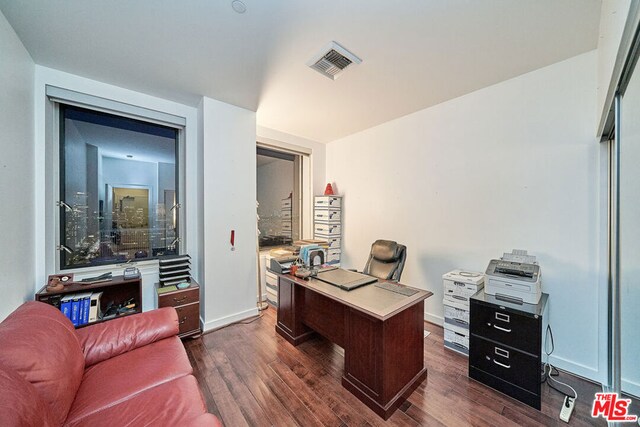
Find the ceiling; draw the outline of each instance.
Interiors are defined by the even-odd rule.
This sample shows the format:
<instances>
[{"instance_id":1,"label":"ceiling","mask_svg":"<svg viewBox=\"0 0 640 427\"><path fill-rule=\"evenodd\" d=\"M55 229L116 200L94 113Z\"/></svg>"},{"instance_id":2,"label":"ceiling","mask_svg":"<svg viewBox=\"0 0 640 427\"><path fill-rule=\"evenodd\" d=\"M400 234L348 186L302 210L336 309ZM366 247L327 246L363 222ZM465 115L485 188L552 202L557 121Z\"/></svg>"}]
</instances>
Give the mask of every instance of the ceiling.
<instances>
[{"instance_id":1,"label":"ceiling","mask_svg":"<svg viewBox=\"0 0 640 427\"><path fill-rule=\"evenodd\" d=\"M195 106L203 95L255 111L259 125L322 142L327 142L597 48L601 0L413 0L398 2L386 0L243 0L248 9L243 15L233 12L230 0L192 0L185 2L170 0L34 0L28 1L0 0L0 8L37 64ZM333 39L363 59L363 63L349 68L335 82L308 68L305 63Z\"/></svg>"}]
</instances>

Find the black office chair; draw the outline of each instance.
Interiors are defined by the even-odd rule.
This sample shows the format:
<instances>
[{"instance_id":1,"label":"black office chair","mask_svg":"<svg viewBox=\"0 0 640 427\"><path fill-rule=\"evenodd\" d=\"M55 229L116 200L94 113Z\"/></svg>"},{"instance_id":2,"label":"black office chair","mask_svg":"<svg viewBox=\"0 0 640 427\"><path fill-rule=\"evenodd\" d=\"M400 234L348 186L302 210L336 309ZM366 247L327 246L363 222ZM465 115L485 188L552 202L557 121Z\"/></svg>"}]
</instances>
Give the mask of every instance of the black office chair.
<instances>
[{"instance_id":1,"label":"black office chair","mask_svg":"<svg viewBox=\"0 0 640 427\"><path fill-rule=\"evenodd\" d=\"M372 244L370 256L362 273L382 279L395 281L399 281L405 264L406 256L406 246L399 244L395 241L381 240L377 240Z\"/></svg>"}]
</instances>

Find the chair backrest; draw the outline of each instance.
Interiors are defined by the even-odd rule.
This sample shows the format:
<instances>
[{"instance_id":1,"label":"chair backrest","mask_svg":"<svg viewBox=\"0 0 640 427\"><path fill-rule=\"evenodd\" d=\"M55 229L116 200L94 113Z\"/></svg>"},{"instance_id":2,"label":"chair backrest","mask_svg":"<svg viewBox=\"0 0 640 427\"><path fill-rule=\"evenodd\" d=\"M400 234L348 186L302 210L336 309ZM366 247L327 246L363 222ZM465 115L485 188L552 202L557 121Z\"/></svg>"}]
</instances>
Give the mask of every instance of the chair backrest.
<instances>
[{"instance_id":1,"label":"chair backrest","mask_svg":"<svg viewBox=\"0 0 640 427\"><path fill-rule=\"evenodd\" d=\"M406 258L406 246L399 244L395 241L381 240L377 240L372 244L370 256L364 268L363 273L382 279L388 280L399 281L403 270Z\"/></svg>"}]
</instances>

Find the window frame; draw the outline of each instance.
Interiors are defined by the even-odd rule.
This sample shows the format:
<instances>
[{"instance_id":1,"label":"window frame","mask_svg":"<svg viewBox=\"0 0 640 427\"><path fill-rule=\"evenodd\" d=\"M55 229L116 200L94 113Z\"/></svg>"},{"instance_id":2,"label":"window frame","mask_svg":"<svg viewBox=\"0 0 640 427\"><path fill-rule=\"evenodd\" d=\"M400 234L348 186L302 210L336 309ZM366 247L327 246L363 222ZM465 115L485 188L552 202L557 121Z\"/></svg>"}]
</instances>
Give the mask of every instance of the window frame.
<instances>
[{"instance_id":1,"label":"window frame","mask_svg":"<svg viewBox=\"0 0 640 427\"><path fill-rule=\"evenodd\" d=\"M305 178L306 175L311 176L310 166L311 162L311 151L304 150L299 146L300 150L286 147L275 141L271 140L269 142L264 138L259 138L256 142L256 155L260 149L273 152L294 156L294 170L296 175L294 178L294 185L297 183L299 194L297 202L298 218L298 240L305 239L305 226L310 227L312 222L313 209L309 210L305 202L309 198L312 193L311 180Z\"/></svg>"},{"instance_id":2,"label":"window frame","mask_svg":"<svg viewBox=\"0 0 640 427\"><path fill-rule=\"evenodd\" d=\"M177 123L181 120L172 120L178 116L164 115L172 121L166 122L159 119L158 112L96 97L81 94L90 100L95 97L96 103L84 102L78 102L48 95L48 100L51 110L51 129L49 134L51 138L52 159L51 163L52 171L51 195L54 201L54 213L53 217L54 243L52 249L55 255L53 260L55 273L77 273L101 271L111 271L116 267L131 266L135 265L140 267L157 264L157 257L150 257L141 259L87 266L62 266L63 258L61 253L62 237L64 233L64 215L61 211L65 208L59 204L63 188L61 168L63 161L63 154L61 150L61 140L64 129L62 122L62 105L78 107L97 112L169 127L177 130L176 147L176 162L175 185L177 209L177 247L179 255L186 253L186 224L184 210L186 195L186 161L185 126ZM108 108L101 106L108 100ZM145 115L148 110L150 115Z\"/></svg>"}]
</instances>

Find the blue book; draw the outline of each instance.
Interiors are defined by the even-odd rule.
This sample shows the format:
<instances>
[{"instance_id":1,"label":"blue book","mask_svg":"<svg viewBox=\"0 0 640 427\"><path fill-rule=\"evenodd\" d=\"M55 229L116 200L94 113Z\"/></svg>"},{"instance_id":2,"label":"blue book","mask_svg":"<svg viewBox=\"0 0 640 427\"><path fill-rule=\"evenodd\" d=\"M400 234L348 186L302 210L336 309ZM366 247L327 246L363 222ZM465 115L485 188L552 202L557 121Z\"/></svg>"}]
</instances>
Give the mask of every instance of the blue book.
<instances>
[{"instance_id":1,"label":"blue book","mask_svg":"<svg viewBox=\"0 0 640 427\"><path fill-rule=\"evenodd\" d=\"M61 304L60 308L62 313L68 318L71 320L71 311L73 295L66 295L68 296L64 296L61 300Z\"/></svg>"},{"instance_id":2,"label":"blue book","mask_svg":"<svg viewBox=\"0 0 640 427\"><path fill-rule=\"evenodd\" d=\"M79 326L80 305L80 301L77 296L77 294L74 294L73 297L71 309L71 320L74 326Z\"/></svg>"},{"instance_id":3,"label":"blue book","mask_svg":"<svg viewBox=\"0 0 640 427\"><path fill-rule=\"evenodd\" d=\"M82 324L85 325L90 322L89 321L89 308L91 305L91 294L87 294L83 301L84 303L84 314L82 317Z\"/></svg>"},{"instance_id":4,"label":"blue book","mask_svg":"<svg viewBox=\"0 0 640 427\"><path fill-rule=\"evenodd\" d=\"M81 325L87 324L89 320L89 313L90 305L91 293L85 293L83 294L82 305L82 310Z\"/></svg>"}]
</instances>

